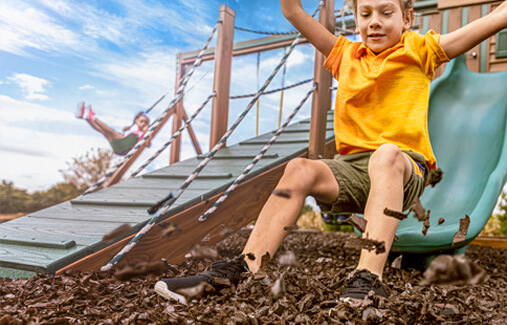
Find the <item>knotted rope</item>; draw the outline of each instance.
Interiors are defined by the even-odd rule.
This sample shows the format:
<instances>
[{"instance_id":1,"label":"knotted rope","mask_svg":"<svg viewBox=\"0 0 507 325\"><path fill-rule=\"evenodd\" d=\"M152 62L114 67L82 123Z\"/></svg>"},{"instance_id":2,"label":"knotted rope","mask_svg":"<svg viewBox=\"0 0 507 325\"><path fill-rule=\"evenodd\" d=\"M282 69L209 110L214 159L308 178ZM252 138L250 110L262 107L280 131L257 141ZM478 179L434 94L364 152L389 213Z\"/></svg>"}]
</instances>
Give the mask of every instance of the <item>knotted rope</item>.
<instances>
[{"instance_id":1,"label":"knotted rope","mask_svg":"<svg viewBox=\"0 0 507 325\"><path fill-rule=\"evenodd\" d=\"M271 147L274 142L276 142L281 133L283 132L293 118L299 111L304 104L310 96L317 88L317 84L315 84L310 91L308 91L306 95L300 103L286 120L282 126L281 126L253 160L227 189L220 197L204 214L199 217L198 221L201 222L205 221L229 196L245 178L249 172L253 169L256 164L264 155Z\"/></svg>"}]
</instances>

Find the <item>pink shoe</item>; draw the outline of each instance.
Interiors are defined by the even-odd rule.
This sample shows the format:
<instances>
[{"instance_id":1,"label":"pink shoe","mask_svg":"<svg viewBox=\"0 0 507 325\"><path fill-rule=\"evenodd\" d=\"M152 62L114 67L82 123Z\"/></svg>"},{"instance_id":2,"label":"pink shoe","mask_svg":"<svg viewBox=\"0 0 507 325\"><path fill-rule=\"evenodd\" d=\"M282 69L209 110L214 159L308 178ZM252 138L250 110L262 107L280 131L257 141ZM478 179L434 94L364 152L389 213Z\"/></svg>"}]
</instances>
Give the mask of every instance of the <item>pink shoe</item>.
<instances>
[{"instance_id":1,"label":"pink shoe","mask_svg":"<svg viewBox=\"0 0 507 325\"><path fill-rule=\"evenodd\" d=\"M84 117L85 109L85 103L83 102L79 102L77 106L76 112L75 114L76 118L82 119Z\"/></svg>"},{"instance_id":2,"label":"pink shoe","mask_svg":"<svg viewBox=\"0 0 507 325\"><path fill-rule=\"evenodd\" d=\"M87 110L88 108L87 116L87 120L92 121L95 119L95 114L92 109L92 106L90 105L88 105Z\"/></svg>"}]
</instances>

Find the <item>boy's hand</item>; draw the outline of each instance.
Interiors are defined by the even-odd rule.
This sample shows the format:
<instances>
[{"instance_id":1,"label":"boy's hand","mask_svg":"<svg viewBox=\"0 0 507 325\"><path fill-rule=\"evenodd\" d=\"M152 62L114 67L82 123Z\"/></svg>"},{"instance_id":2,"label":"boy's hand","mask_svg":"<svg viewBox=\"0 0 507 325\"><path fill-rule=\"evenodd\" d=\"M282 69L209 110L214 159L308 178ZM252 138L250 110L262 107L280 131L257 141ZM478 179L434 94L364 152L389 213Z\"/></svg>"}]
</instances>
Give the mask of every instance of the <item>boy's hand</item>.
<instances>
[{"instance_id":1,"label":"boy's hand","mask_svg":"<svg viewBox=\"0 0 507 325\"><path fill-rule=\"evenodd\" d=\"M284 15L299 32L319 51L325 56L328 56L336 43L337 37L307 13L304 10L302 6L301 0L280 0L282 11Z\"/></svg>"}]
</instances>

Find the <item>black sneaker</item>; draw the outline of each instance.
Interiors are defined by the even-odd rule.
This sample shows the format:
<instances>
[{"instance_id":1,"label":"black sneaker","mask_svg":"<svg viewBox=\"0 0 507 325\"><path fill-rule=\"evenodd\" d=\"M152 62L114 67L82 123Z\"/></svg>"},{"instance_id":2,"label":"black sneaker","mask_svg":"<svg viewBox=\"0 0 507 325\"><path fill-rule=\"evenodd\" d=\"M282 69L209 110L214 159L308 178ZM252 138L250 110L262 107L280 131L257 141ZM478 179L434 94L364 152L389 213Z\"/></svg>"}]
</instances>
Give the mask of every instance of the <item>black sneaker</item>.
<instances>
[{"instance_id":1,"label":"black sneaker","mask_svg":"<svg viewBox=\"0 0 507 325\"><path fill-rule=\"evenodd\" d=\"M340 301L349 302L349 303L354 302L363 301L365 297L369 297L370 292L373 291L374 295L383 297L387 298L388 294L385 288L381 282L378 278L378 276L366 270L359 270L349 279L346 287L340 297Z\"/></svg>"},{"instance_id":2,"label":"black sneaker","mask_svg":"<svg viewBox=\"0 0 507 325\"><path fill-rule=\"evenodd\" d=\"M244 260L245 256L243 254L231 260L220 261L213 263L209 269L194 276L179 278L169 278L158 281L155 285L155 291L161 296L167 299L174 299L183 304L187 304L188 294L181 294L185 291L191 291L192 288L198 288L204 284L208 287L212 287L216 292L233 285L235 286L239 282L240 274L245 272L249 272L248 266ZM195 295L196 299L201 294L204 287L201 288L201 293Z\"/></svg>"}]
</instances>

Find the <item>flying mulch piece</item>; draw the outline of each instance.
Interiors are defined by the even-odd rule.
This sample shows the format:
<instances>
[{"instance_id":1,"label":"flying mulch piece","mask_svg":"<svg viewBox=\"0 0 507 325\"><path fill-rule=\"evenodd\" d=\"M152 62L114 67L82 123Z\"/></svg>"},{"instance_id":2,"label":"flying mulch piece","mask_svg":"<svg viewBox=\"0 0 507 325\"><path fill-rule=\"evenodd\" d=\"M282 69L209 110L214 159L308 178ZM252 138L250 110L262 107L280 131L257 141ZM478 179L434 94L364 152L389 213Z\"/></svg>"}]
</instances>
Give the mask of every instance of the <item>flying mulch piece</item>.
<instances>
[{"instance_id":1,"label":"flying mulch piece","mask_svg":"<svg viewBox=\"0 0 507 325\"><path fill-rule=\"evenodd\" d=\"M279 255L277 260L278 264L288 266L299 266L299 262L297 260L296 256L291 250L284 252L285 253Z\"/></svg>"},{"instance_id":2,"label":"flying mulch piece","mask_svg":"<svg viewBox=\"0 0 507 325\"><path fill-rule=\"evenodd\" d=\"M161 236L162 237L168 237L173 233L177 231L177 232L181 232L181 228L177 225L171 222L164 222L157 224L161 229L162 227Z\"/></svg>"},{"instance_id":3,"label":"flying mulch piece","mask_svg":"<svg viewBox=\"0 0 507 325\"><path fill-rule=\"evenodd\" d=\"M261 264L259 270L266 271L267 269L268 264L271 258L269 252L267 252L262 256L261 260Z\"/></svg>"},{"instance_id":4,"label":"flying mulch piece","mask_svg":"<svg viewBox=\"0 0 507 325\"><path fill-rule=\"evenodd\" d=\"M291 190L289 189L276 189L271 193L273 194L280 197L288 199L292 198L291 197Z\"/></svg>"},{"instance_id":5,"label":"flying mulch piece","mask_svg":"<svg viewBox=\"0 0 507 325\"><path fill-rule=\"evenodd\" d=\"M413 204L409 210L414 212L414 216L420 221L422 222L426 220L427 218L426 211L422 205L419 199L420 198L416 198L413 203Z\"/></svg>"},{"instance_id":6,"label":"flying mulch piece","mask_svg":"<svg viewBox=\"0 0 507 325\"><path fill-rule=\"evenodd\" d=\"M292 232L293 231L299 229L299 227L295 224L291 226L286 226L284 227L284 231Z\"/></svg>"},{"instance_id":7,"label":"flying mulch piece","mask_svg":"<svg viewBox=\"0 0 507 325\"><path fill-rule=\"evenodd\" d=\"M460 221L459 230L457 231L453 237L453 240L452 245L454 245L457 243L465 241L468 230L468 229L470 222L470 218L467 214L464 218L460 219Z\"/></svg>"},{"instance_id":8,"label":"flying mulch piece","mask_svg":"<svg viewBox=\"0 0 507 325\"><path fill-rule=\"evenodd\" d=\"M187 303L194 299L198 299L202 297L203 296L205 292L211 292L215 289L208 283L204 281L193 287L184 288L176 290L176 292L184 297Z\"/></svg>"},{"instance_id":9,"label":"flying mulch piece","mask_svg":"<svg viewBox=\"0 0 507 325\"><path fill-rule=\"evenodd\" d=\"M441 284L464 285L475 285L485 283L489 278L485 270L475 262L473 262L463 255L438 255L431 263L427 270L423 274L424 279L419 283L422 285Z\"/></svg>"},{"instance_id":10,"label":"flying mulch piece","mask_svg":"<svg viewBox=\"0 0 507 325\"><path fill-rule=\"evenodd\" d=\"M424 220L422 232L425 237L430 226L430 223L429 218L431 210L428 210L426 214L426 219Z\"/></svg>"},{"instance_id":11,"label":"flying mulch piece","mask_svg":"<svg viewBox=\"0 0 507 325\"><path fill-rule=\"evenodd\" d=\"M403 255L400 255L396 258L395 258L391 264L391 268L400 269L401 269L402 263L402 259Z\"/></svg>"},{"instance_id":12,"label":"flying mulch piece","mask_svg":"<svg viewBox=\"0 0 507 325\"><path fill-rule=\"evenodd\" d=\"M428 181L428 184L432 186L433 187L442 180L444 172L439 168L435 169L437 170L430 170Z\"/></svg>"},{"instance_id":13,"label":"flying mulch piece","mask_svg":"<svg viewBox=\"0 0 507 325\"><path fill-rule=\"evenodd\" d=\"M203 258L215 259L219 257L219 254L217 250L211 247L199 245L200 244L196 244L194 245L193 245L190 251L190 254L195 258L200 258L205 259Z\"/></svg>"},{"instance_id":14,"label":"flying mulch piece","mask_svg":"<svg viewBox=\"0 0 507 325\"><path fill-rule=\"evenodd\" d=\"M277 300L281 298L285 295L286 291L285 284L283 280L283 274L281 277L276 280L271 288L271 293L274 299Z\"/></svg>"},{"instance_id":15,"label":"flying mulch piece","mask_svg":"<svg viewBox=\"0 0 507 325\"><path fill-rule=\"evenodd\" d=\"M365 249L369 251L374 250L376 254L381 254L385 252L386 251L385 247L385 243L384 241L380 242L373 240L374 239L355 237L357 236L351 236L346 240L345 247L352 248L361 249Z\"/></svg>"},{"instance_id":16,"label":"flying mulch piece","mask_svg":"<svg viewBox=\"0 0 507 325\"><path fill-rule=\"evenodd\" d=\"M211 237L210 233L208 233L202 240L203 243L206 243L210 241Z\"/></svg>"},{"instance_id":17,"label":"flying mulch piece","mask_svg":"<svg viewBox=\"0 0 507 325\"><path fill-rule=\"evenodd\" d=\"M219 234L224 237L226 237L231 234L234 233L235 230L234 229L223 224L221 224L222 229L220 230Z\"/></svg>"},{"instance_id":18,"label":"flying mulch piece","mask_svg":"<svg viewBox=\"0 0 507 325\"><path fill-rule=\"evenodd\" d=\"M114 275L117 280L124 281L128 280L134 277L146 275L151 274L158 275L162 274L167 271L167 264L163 261L156 261L154 262L141 262L133 265L129 265L115 272Z\"/></svg>"},{"instance_id":19,"label":"flying mulch piece","mask_svg":"<svg viewBox=\"0 0 507 325\"><path fill-rule=\"evenodd\" d=\"M440 225L444 223L445 221L445 219L443 218L439 218L438 223L438 225Z\"/></svg>"},{"instance_id":20,"label":"flying mulch piece","mask_svg":"<svg viewBox=\"0 0 507 325\"><path fill-rule=\"evenodd\" d=\"M393 217L401 221L407 218L409 213L405 213L407 214L401 212L389 209L386 207L383 212L385 215Z\"/></svg>"},{"instance_id":21,"label":"flying mulch piece","mask_svg":"<svg viewBox=\"0 0 507 325\"><path fill-rule=\"evenodd\" d=\"M366 227L367 221L367 220L358 216L358 215L354 213L345 221L347 222L351 224L351 225L362 233L364 233Z\"/></svg>"},{"instance_id":22,"label":"flying mulch piece","mask_svg":"<svg viewBox=\"0 0 507 325\"><path fill-rule=\"evenodd\" d=\"M102 239L104 241L111 241L120 236L129 232L132 228L130 224L124 224L109 232L110 233L104 235Z\"/></svg>"}]
</instances>

